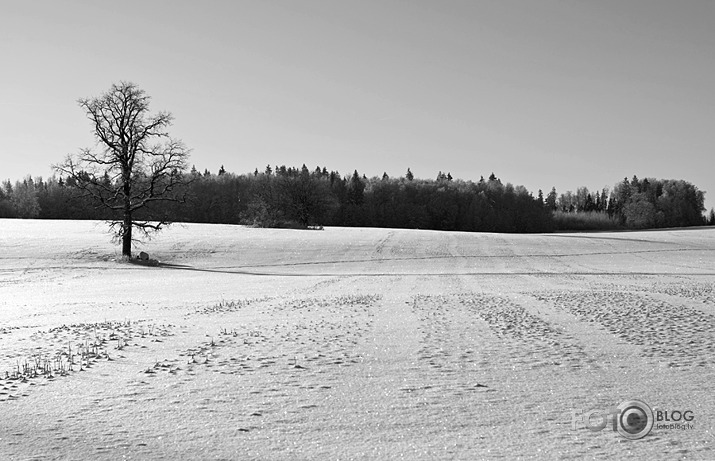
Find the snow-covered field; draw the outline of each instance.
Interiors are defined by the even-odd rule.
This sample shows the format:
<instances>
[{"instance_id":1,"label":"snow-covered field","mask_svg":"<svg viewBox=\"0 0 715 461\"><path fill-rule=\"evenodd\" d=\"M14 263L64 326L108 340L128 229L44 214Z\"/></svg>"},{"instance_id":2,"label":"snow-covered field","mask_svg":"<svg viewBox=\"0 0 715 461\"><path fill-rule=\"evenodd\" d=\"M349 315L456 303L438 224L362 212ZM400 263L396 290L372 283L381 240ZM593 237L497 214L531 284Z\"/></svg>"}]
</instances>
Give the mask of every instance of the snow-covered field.
<instances>
[{"instance_id":1,"label":"snow-covered field","mask_svg":"<svg viewBox=\"0 0 715 461\"><path fill-rule=\"evenodd\" d=\"M466 459L715 459L715 229L614 233L530 235L476 234L384 229L266 230L223 225L176 225L138 248L163 262L159 268L115 262L118 247L110 243L103 222L0 220L0 459L271 459ZM578 419L591 410L606 410L630 399L643 400L658 411L695 416L686 430L655 428L642 440L628 440L612 430L588 431Z\"/></svg>"}]
</instances>

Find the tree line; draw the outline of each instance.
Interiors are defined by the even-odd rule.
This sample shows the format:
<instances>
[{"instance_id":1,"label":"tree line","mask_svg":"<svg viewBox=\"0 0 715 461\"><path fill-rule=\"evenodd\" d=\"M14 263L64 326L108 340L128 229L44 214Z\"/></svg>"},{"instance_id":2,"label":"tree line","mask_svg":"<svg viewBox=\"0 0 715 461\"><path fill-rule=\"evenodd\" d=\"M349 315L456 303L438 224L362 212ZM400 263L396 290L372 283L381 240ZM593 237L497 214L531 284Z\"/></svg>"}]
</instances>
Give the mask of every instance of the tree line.
<instances>
[{"instance_id":1,"label":"tree line","mask_svg":"<svg viewBox=\"0 0 715 461\"><path fill-rule=\"evenodd\" d=\"M224 222L273 227L294 226L306 227L322 225L409 228L445 230L511 232L535 232L548 230L548 213L524 187L505 184L493 174L486 180L482 179L478 182L455 180L441 172L435 180L416 179L409 169L404 177L392 178L385 173L380 177L369 178L355 170L351 175L343 176L337 172L318 167L311 171L304 164L301 168L268 166L263 170L244 175L222 174L194 176L192 186L196 191L185 209L188 219L200 222Z\"/></svg>"},{"instance_id":2,"label":"tree line","mask_svg":"<svg viewBox=\"0 0 715 461\"><path fill-rule=\"evenodd\" d=\"M218 173L199 173L194 167L186 176L182 192L187 199L183 202L159 202L136 212L135 218L149 221L160 218L166 221L241 224L264 227L292 227L349 226L410 228L445 230L506 232L540 232L550 230L549 210L522 186L505 185L494 174L477 182L457 180L441 172L435 180L416 179L409 170L405 176L393 179L387 175L369 178L356 172L344 177L338 172L318 167L311 171L304 165L300 168L281 166L268 166L262 171L239 175L227 172L222 167ZM97 205L95 198L83 194L74 178L53 177L47 179L27 177L13 185L6 180L0 188L0 217L52 219L120 219L121 211ZM94 178L100 183L108 178Z\"/></svg>"},{"instance_id":3,"label":"tree line","mask_svg":"<svg viewBox=\"0 0 715 461\"><path fill-rule=\"evenodd\" d=\"M703 217L705 195L693 185L683 180L674 180L626 178L611 189L605 188L592 192L585 187L559 194L554 187L546 196L540 190L536 198L525 187L504 183L493 174L478 181L455 179L448 173L439 172L435 179L416 179L409 169L402 177L376 176L370 178L357 172L344 176L323 166L315 169L268 165L261 171L245 174L229 173L222 166L216 174L206 170L202 173L193 168L186 174L180 191L185 200L158 202L137 211L135 218L142 221L221 223L271 227L359 226L465 231L508 232L547 232L555 230L676 227L715 224L715 213L711 210L708 217ZM0 186L0 217L52 219L90 219L111 220L121 218L121 211L102 206L93 197L83 194L74 177L28 178L13 183L6 179ZM110 178L102 176L94 181L111 183Z\"/></svg>"}]
</instances>

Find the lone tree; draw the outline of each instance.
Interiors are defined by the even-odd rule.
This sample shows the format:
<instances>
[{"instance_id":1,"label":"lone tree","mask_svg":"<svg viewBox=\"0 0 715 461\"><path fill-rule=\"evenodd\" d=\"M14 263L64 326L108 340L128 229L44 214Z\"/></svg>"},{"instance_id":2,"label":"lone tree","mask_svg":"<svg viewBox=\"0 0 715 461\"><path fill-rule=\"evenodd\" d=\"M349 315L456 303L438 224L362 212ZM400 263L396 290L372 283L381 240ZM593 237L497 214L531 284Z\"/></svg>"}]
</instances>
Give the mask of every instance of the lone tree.
<instances>
[{"instance_id":1,"label":"lone tree","mask_svg":"<svg viewBox=\"0 0 715 461\"><path fill-rule=\"evenodd\" d=\"M146 236L170 223L165 214L151 206L161 202L185 202L185 185L190 179L183 174L187 168L188 150L181 141L171 138L166 131L173 119L169 112L149 113L150 97L133 83L122 82L112 85L109 91L96 98L80 99L78 103L92 123L97 142L94 149L82 149L76 156L68 155L64 162L54 167L57 172L71 179L81 196L90 198L100 207L107 208L111 216L109 223L117 241L122 241L122 254L124 258L131 258L132 230L136 229Z\"/></svg>"}]
</instances>

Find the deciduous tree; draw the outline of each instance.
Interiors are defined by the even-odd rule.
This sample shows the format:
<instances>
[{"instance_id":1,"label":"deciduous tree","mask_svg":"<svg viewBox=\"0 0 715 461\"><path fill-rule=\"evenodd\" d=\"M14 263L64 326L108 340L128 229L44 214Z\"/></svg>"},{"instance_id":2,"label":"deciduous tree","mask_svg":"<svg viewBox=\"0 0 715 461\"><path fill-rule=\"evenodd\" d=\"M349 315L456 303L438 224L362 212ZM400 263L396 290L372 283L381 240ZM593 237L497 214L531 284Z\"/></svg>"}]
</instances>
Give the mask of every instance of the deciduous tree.
<instances>
[{"instance_id":1,"label":"deciduous tree","mask_svg":"<svg viewBox=\"0 0 715 461\"><path fill-rule=\"evenodd\" d=\"M167 112L149 113L150 97L132 82L114 83L107 92L98 97L82 99L78 101L91 123L97 143L94 149L89 148L81 150L76 156L69 155L63 163L55 166L56 171L67 177L84 196L93 198L98 207L103 207L111 211L110 227L122 244L122 255L130 259L134 228L146 235L170 223L168 218L151 209L154 203L172 201L185 201L185 196L181 186L189 180L183 173L186 169L189 152L181 141L171 138L167 131L172 122L172 115Z\"/></svg>"}]
</instances>

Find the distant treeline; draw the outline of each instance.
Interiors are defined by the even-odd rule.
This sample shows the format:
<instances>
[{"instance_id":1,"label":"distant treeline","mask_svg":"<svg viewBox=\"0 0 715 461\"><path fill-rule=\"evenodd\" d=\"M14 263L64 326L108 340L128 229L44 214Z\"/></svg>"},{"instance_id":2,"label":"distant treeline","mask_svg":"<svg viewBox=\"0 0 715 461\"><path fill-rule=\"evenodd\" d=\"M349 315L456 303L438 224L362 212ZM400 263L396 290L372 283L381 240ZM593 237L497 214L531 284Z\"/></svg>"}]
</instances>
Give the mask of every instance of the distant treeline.
<instances>
[{"instance_id":1,"label":"distant treeline","mask_svg":"<svg viewBox=\"0 0 715 461\"><path fill-rule=\"evenodd\" d=\"M268 166L262 171L239 175L226 172L223 167L215 174L198 172L195 168L186 174L189 181L185 188L186 203L160 203L144 210L139 219L165 218L177 222L225 223L270 227L353 226L499 232L547 232L555 230L580 230L692 226L715 223L715 213L711 210L708 218L703 218L704 202L703 192L684 180L625 179L610 191L606 188L593 193L584 187L558 195L555 187L545 196L540 190L535 198L525 187L505 184L493 174L476 182L454 179L451 175L440 172L435 179L416 179L408 168L405 176L394 178L387 175L369 178L356 172L346 177L319 167L311 171L304 164L302 168ZM72 180L54 177L47 179L28 177L13 184L6 180L0 187L0 217L52 219L114 219L109 209L97 206L87 197L81 197Z\"/></svg>"}]
</instances>

